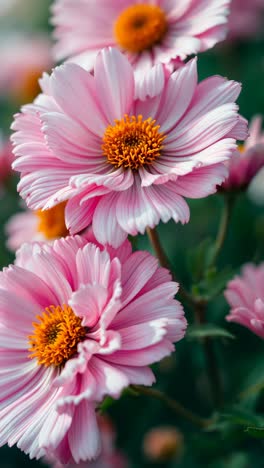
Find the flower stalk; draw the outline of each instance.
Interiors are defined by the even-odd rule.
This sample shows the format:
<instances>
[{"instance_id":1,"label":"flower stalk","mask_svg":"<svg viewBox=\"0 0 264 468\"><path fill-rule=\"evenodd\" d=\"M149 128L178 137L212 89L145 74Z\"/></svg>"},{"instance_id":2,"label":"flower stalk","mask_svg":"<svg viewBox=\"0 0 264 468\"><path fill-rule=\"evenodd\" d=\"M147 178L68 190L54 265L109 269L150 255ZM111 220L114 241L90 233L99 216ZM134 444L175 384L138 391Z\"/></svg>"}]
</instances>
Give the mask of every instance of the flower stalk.
<instances>
[{"instance_id":1,"label":"flower stalk","mask_svg":"<svg viewBox=\"0 0 264 468\"><path fill-rule=\"evenodd\" d=\"M135 385L131 387L136 393L147 396L157 399L165 404L175 413L191 423L192 424L202 429L208 427L212 420L203 418L194 413L185 407L177 401L169 397L162 392L156 389Z\"/></svg>"},{"instance_id":2,"label":"flower stalk","mask_svg":"<svg viewBox=\"0 0 264 468\"><path fill-rule=\"evenodd\" d=\"M216 262L224 244L226 238L231 217L235 200L234 194L228 193L224 195L224 206L221 219L220 221L218 233L216 239L214 250L209 266L209 268L214 266Z\"/></svg>"}]
</instances>

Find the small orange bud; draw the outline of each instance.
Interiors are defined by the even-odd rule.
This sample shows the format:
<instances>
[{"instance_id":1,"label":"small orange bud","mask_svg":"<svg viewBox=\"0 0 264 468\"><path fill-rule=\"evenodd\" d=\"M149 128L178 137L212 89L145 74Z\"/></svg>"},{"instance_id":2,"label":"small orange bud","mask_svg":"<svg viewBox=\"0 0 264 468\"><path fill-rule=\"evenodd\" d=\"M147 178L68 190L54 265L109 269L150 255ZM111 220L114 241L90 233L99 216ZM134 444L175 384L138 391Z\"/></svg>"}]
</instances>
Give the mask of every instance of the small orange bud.
<instances>
[{"instance_id":1,"label":"small orange bud","mask_svg":"<svg viewBox=\"0 0 264 468\"><path fill-rule=\"evenodd\" d=\"M163 462L171 460L180 456L182 452L183 446L183 436L181 432L177 429L169 426L165 427L160 426L152 429L146 434L144 439L143 446L144 453L146 457L153 461L159 462Z\"/></svg>"}]
</instances>

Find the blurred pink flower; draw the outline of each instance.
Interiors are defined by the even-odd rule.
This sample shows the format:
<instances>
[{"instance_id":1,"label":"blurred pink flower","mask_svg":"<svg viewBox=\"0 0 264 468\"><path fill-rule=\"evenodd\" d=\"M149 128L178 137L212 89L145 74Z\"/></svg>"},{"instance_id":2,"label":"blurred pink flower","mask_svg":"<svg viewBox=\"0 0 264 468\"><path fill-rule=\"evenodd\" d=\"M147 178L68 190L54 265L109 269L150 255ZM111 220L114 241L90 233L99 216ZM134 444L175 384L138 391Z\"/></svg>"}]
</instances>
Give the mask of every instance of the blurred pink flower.
<instances>
[{"instance_id":1,"label":"blurred pink flower","mask_svg":"<svg viewBox=\"0 0 264 468\"><path fill-rule=\"evenodd\" d=\"M221 191L230 191L246 189L252 180L264 165L264 133L261 131L262 117L255 117L252 121L249 130L249 136L244 145L240 145L237 151L236 150L226 164L229 170L229 174L227 178L223 183L219 189Z\"/></svg>"},{"instance_id":2,"label":"blurred pink flower","mask_svg":"<svg viewBox=\"0 0 264 468\"><path fill-rule=\"evenodd\" d=\"M231 5L230 14L228 24L228 39L232 40L236 40L247 39L251 37L256 37L262 32L264 24L264 0L232 0Z\"/></svg>"},{"instance_id":3,"label":"blurred pink flower","mask_svg":"<svg viewBox=\"0 0 264 468\"><path fill-rule=\"evenodd\" d=\"M247 123L237 113L238 107L234 102L241 91L240 84L215 75L197 85L197 71L195 58L170 76L161 64L153 68L141 78L136 79L127 58L115 49L104 49L97 57L94 76L75 64L69 63L55 69L51 77L45 75L41 83L43 92L32 105L24 106L21 114L17 115L12 127L16 132L13 136L16 159L13 165L14 169L21 172L21 180L18 186L19 192L31 209L49 208L68 199L65 213L66 225L73 235L92 224L96 238L103 244L108 243L116 247L124 241L128 234L144 233L146 226L154 227L161 221L166 222L170 219L184 223L189 220L189 208L183 197L200 198L213 193L226 176L227 171L223 163L236 148L236 139L244 139L247 135Z\"/></svg>"},{"instance_id":4,"label":"blurred pink flower","mask_svg":"<svg viewBox=\"0 0 264 468\"><path fill-rule=\"evenodd\" d=\"M262 168L257 174L255 178L253 180L250 186L248 194L249 194L250 199L254 202L259 205L263 205L264 203L264 168Z\"/></svg>"},{"instance_id":5,"label":"blurred pink flower","mask_svg":"<svg viewBox=\"0 0 264 468\"><path fill-rule=\"evenodd\" d=\"M46 37L40 36L30 36L14 34L2 38L0 48L1 63L0 74L0 95L5 95L7 94L20 103L24 103L30 101L36 97L40 90L38 80L44 71L50 69L52 65L52 61L50 49L50 42Z\"/></svg>"},{"instance_id":6,"label":"blurred pink flower","mask_svg":"<svg viewBox=\"0 0 264 468\"><path fill-rule=\"evenodd\" d=\"M15 214L10 218L5 227L5 231L8 238L7 241L7 247L12 251L16 251L24 242L41 241L52 241L58 238L67 236L69 234L65 224L65 203L62 203L46 211L31 211L29 210Z\"/></svg>"},{"instance_id":7,"label":"blurred pink flower","mask_svg":"<svg viewBox=\"0 0 264 468\"><path fill-rule=\"evenodd\" d=\"M7 443L11 446L15 444L32 458L51 455L62 463L86 461L100 454L100 432L98 428L95 407L107 394L117 399L123 390L131 384L150 385L156 380L149 366L175 350L172 343L181 339L185 334L186 322L181 304L174 298L179 286L172 281L168 271L158 266L158 261L147 252L131 252L131 245L127 240L118 250L101 248L77 236L53 241L52 245L45 243L24 244L18 252L15 265L4 269L0 276L0 368L1 372L0 389L0 445Z\"/></svg>"},{"instance_id":8,"label":"blurred pink flower","mask_svg":"<svg viewBox=\"0 0 264 468\"><path fill-rule=\"evenodd\" d=\"M10 9L14 5L15 1L16 0L1 0L0 7L0 18L3 14L4 16Z\"/></svg>"},{"instance_id":9,"label":"blurred pink flower","mask_svg":"<svg viewBox=\"0 0 264 468\"><path fill-rule=\"evenodd\" d=\"M1 132L0 133L0 196L2 196L4 192L4 187L5 183L10 176L14 173L11 166L14 159L14 157L12 151L12 145L9 139L5 139Z\"/></svg>"},{"instance_id":10,"label":"blurred pink flower","mask_svg":"<svg viewBox=\"0 0 264 468\"><path fill-rule=\"evenodd\" d=\"M238 276L228 283L227 288L224 294L228 303L231 307L231 312L226 318L226 320L238 323L250 329L254 333L264 339L264 262L258 266L250 264L244 266L240 277Z\"/></svg>"},{"instance_id":11,"label":"blurred pink flower","mask_svg":"<svg viewBox=\"0 0 264 468\"><path fill-rule=\"evenodd\" d=\"M98 423L100 430L102 442L102 451L100 455L96 460L92 461L88 461L79 463L80 464L71 463L67 465L67 468L127 468L128 464L126 459L124 455L119 451L115 447L115 432L112 424L108 417L104 416L98 416ZM55 461L52 465L55 468L62 468L65 466L60 463Z\"/></svg>"},{"instance_id":12,"label":"blurred pink flower","mask_svg":"<svg viewBox=\"0 0 264 468\"><path fill-rule=\"evenodd\" d=\"M53 23L56 27L54 35L58 41L55 47L55 55L58 60L70 57L70 59L90 70L93 68L96 56L100 49L107 46L116 46L125 53L136 70L147 70L155 64L163 62L167 64L208 49L225 38L227 17L229 10L230 0L147 0L140 2L136 0L108 1L104 0L56 0L53 7Z\"/></svg>"},{"instance_id":13,"label":"blurred pink flower","mask_svg":"<svg viewBox=\"0 0 264 468\"><path fill-rule=\"evenodd\" d=\"M36 240L44 241L45 239L42 233L38 231L38 219L34 212L27 210L29 211L20 212L12 216L7 223L5 227L5 231L7 236L7 246L11 251L15 252L23 243L27 242L38 241Z\"/></svg>"}]
</instances>

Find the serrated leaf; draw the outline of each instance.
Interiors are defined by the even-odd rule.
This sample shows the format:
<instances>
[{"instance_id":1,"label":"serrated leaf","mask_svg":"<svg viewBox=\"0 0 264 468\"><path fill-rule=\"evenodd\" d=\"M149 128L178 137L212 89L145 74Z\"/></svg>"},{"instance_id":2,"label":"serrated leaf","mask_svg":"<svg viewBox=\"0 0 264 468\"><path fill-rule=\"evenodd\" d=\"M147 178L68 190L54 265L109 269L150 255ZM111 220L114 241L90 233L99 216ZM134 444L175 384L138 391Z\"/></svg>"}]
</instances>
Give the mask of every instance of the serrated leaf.
<instances>
[{"instance_id":1,"label":"serrated leaf","mask_svg":"<svg viewBox=\"0 0 264 468\"><path fill-rule=\"evenodd\" d=\"M250 426L244 431L246 432L252 437L260 439L263 439L264 437L264 427L250 427Z\"/></svg>"},{"instance_id":2,"label":"serrated leaf","mask_svg":"<svg viewBox=\"0 0 264 468\"><path fill-rule=\"evenodd\" d=\"M208 324L198 325L190 325L187 331L186 337L190 339L201 339L209 337L212 338L222 338L235 339L235 336L228 331L222 327L206 323Z\"/></svg>"}]
</instances>

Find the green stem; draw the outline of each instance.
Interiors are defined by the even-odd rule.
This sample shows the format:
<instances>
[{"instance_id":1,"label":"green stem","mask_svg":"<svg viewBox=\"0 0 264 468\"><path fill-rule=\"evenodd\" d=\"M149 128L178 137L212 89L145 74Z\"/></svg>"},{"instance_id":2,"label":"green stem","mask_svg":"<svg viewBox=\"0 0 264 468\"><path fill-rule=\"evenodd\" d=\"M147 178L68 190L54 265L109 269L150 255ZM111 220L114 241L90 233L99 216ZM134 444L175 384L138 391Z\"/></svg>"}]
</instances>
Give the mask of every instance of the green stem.
<instances>
[{"instance_id":1,"label":"green stem","mask_svg":"<svg viewBox=\"0 0 264 468\"><path fill-rule=\"evenodd\" d=\"M225 241L231 217L234 204L235 198L233 194L227 194L225 195L224 196L224 206L221 219L220 221L219 228L215 244L214 251L209 266L209 268L214 266L220 253Z\"/></svg>"},{"instance_id":2,"label":"green stem","mask_svg":"<svg viewBox=\"0 0 264 468\"><path fill-rule=\"evenodd\" d=\"M201 428L206 428L212 421L207 419L202 418L183 406L178 402L176 400L172 399L165 394L160 391L156 389L134 385L132 388L138 393L142 395L149 396L158 400L164 403L174 412L178 415L192 423L192 424Z\"/></svg>"},{"instance_id":3,"label":"green stem","mask_svg":"<svg viewBox=\"0 0 264 468\"><path fill-rule=\"evenodd\" d=\"M221 407L223 403L222 383L217 364L217 360L216 358L214 344L210 337L203 338L203 348L206 361L208 379L211 391L212 401L216 407ZM206 303L201 303L196 305L195 314L196 322L200 324L206 324Z\"/></svg>"},{"instance_id":4,"label":"green stem","mask_svg":"<svg viewBox=\"0 0 264 468\"><path fill-rule=\"evenodd\" d=\"M170 270L170 263L163 249L156 229L154 228L147 227L146 230L149 240L161 266Z\"/></svg>"}]
</instances>

